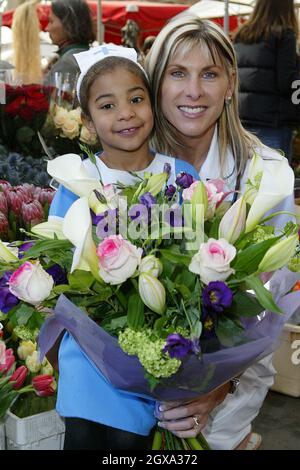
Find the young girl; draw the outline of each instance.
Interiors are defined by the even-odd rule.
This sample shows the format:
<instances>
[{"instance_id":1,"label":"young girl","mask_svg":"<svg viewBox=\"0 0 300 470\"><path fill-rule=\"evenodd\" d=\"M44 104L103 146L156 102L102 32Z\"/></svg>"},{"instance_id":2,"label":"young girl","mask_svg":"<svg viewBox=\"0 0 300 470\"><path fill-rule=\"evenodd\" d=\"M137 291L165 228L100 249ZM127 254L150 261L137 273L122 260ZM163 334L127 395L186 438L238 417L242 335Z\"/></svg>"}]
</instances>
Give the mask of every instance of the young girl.
<instances>
[{"instance_id":1,"label":"young girl","mask_svg":"<svg viewBox=\"0 0 300 470\"><path fill-rule=\"evenodd\" d=\"M153 152L149 148L148 139L153 127L153 119L149 86L145 72L137 62L137 55L134 49L111 45L104 45L76 55L75 56L81 70L77 85L77 92L83 113L83 119L91 132L96 132L102 144L103 152L97 156L97 166L104 184L115 183L131 184L136 181L130 172L137 172L142 178L144 171L158 173L162 172L165 164L170 164L171 170L169 182L174 183L176 175L182 171L190 173L197 179L199 178L193 167L187 163ZM59 351L59 377L57 407L58 413L66 418L65 449L146 449L151 447L151 430L155 424L154 409L154 401L139 397L133 394L118 390L111 386L91 361L86 357L70 334L65 332ZM63 217L72 203L77 197L65 188L60 187L51 206L50 217ZM87 159L85 165L91 176L97 177L97 168Z\"/></svg>"}]
</instances>

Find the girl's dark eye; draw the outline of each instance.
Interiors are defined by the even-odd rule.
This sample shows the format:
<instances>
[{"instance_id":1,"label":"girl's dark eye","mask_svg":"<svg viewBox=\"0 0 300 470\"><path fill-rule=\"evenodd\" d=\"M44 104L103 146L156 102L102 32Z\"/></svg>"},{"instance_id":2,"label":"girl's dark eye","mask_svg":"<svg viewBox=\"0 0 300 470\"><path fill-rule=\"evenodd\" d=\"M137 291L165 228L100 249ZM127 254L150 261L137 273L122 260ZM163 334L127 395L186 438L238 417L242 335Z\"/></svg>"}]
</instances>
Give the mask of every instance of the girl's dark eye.
<instances>
[{"instance_id":1,"label":"girl's dark eye","mask_svg":"<svg viewBox=\"0 0 300 470\"><path fill-rule=\"evenodd\" d=\"M101 105L100 108L101 109L112 109L113 107L113 105L111 104L103 104L105 105Z\"/></svg>"},{"instance_id":2,"label":"girl's dark eye","mask_svg":"<svg viewBox=\"0 0 300 470\"><path fill-rule=\"evenodd\" d=\"M137 97L133 97L131 100L132 103L139 103L143 101L143 97L139 96L135 96Z\"/></svg>"}]
</instances>

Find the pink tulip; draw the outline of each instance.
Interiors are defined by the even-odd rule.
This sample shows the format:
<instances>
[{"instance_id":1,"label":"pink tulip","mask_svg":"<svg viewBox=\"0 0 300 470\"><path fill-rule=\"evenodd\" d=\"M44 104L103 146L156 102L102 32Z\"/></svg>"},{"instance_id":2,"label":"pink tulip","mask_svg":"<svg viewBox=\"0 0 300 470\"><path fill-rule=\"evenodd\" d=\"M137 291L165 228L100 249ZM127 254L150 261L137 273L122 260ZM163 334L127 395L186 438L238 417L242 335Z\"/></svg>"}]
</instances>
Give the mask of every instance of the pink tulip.
<instances>
[{"instance_id":1,"label":"pink tulip","mask_svg":"<svg viewBox=\"0 0 300 470\"><path fill-rule=\"evenodd\" d=\"M32 385L34 388L37 395L41 397L54 395L55 391L54 383L54 377L50 375L36 375L32 380Z\"/></svg>"},{"instance_id":2,"label":"pink tulip","mask_svg":"<svg viewBox=\"0 0 300 470\"><path fill-rule=\"evenodd\" d=\"M24 383L27 376L28 370L26 366L22 365L17 368L10 378L9 382L13 382L13 386L12 384L13 389L17 390L21 388Z\"/></svg>"},{"instance_id":3,"label":"pink tulip","mask_svg":"<svg viewBox=\"0 0 300 470\"><path fill-rule=\"evenodd\" d=\"M40 203L44 206L46 203L50 206L51 203L55 194L55 192L53 189L49 188L42 188L39 193L36 197Z\"/></svg>"},{"instance_id":4,"label":"pink tulip","mask_svg":"<svg viewBox=\"0 0 300 470\"><path fill-rule=\"evenodd\" d=\"M11 348L10 348L5 351L5 362L2 364L0 364L0 372L4 374L6 374L10 369L13 365L15 361L15 357Z\"/></svg>"}]
</instances>

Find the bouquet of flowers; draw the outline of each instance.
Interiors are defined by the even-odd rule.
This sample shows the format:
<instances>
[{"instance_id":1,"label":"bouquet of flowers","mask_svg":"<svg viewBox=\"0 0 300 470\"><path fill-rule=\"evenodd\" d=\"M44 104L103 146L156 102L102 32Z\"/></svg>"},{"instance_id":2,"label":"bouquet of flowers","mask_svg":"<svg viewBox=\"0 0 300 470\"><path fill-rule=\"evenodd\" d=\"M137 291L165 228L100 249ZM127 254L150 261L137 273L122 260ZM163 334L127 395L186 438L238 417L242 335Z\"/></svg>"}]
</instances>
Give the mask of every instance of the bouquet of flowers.
<instances>
[{"instance_id":1,"label":"bouquet of flowers","mask_svg":"<svg viewBox=\"0 0 300 470\"><path fill-rule=\"evenodd\" d=\"M96 134L91 134L85 125L83 125L81 118L81 111L80 107L73 109L69 109L65 106L63 101L61 106L52 101L47 119L41 132L46 141L48 146L53 149L55 154L63 154L66 150L69 152L80 152L81 144L87 145L96 150L99 146L97 136Z\"/></svg>"},{"instance_id":2,"label":"bouquet of flowers","mask_svg":"<svg viewBox=\"0 0 300 470\"><path fill-rule=\"evenodd\" d=\"M297 225L290 221L279 234L268 223L274 216L265 214L287 196L290 190L287 181L278 188L277 198L269 192L275 183L273 173L258 171L262 163L259 156L253 157L245 194L229 207L223 181L198 182L187 174L177 175L176 186L167 183L170 169L166 165L163 173L154 175L145 172L143 180L136 175L136 185L102 185L101 177L91 179L79 155L64 155L48 163L49 174L78 196L62 220L55 219L35 226L32 231L38 238L21 261L11 258L12 247L2 247L2 270L13 272L8 281L8 290L21 301L21 308L30 308L30 319L34 318L36 309L29 304L39 305L38 313L44 316L55 306L43 325L39 336L41 355L48 351L64 329L69 330L83 350L115 387L160 400L187 399L209 392L244 370L255 361L273 350L283 324L300 304L299 292L281 291L275 300L261 280L261 274L281 268L292 261L294 270L300 266L296 253L299 245ZM54 261L67 272L67 280L57 286L53 280L44 281L45 269ZM202 438L185 443L166 433L169 448L204 448ZM162 435L158 433L155 443L155 448L160 448ZM294 280L298 273L290 273Z\"/></svg>"},{"instance_id":3,"label":"bouquet of flowers","mask_svg":"<svg viewBox=\"0 0 300 470\"><path fill-rule=\"evenodd\" d=\"M49 88L38 84L17 86L13 86L6 84L4 89L5 95L1 101L0 110L0 117L1 121L0 132L1 143L7 145L11 151L19 151L26 155L33 155L39 156L41 152L41 146L36 133L43 127L49 108Z\"/></svg>"},{"instance_id":4,"label":"bouquet of flowers","mask_svg":"<svg viewBox=\"0 0 300 470\"><path fill-rule=\"evenodd\" d=\"M48 210L54 195L54 190L50 188L43 188L28 184L13 186L6 181L0 179L0 236L3 241L12 241L25 238L23 230L28 230L35 225L47 219L48 214Z\"/></svg>"}]
</instances>

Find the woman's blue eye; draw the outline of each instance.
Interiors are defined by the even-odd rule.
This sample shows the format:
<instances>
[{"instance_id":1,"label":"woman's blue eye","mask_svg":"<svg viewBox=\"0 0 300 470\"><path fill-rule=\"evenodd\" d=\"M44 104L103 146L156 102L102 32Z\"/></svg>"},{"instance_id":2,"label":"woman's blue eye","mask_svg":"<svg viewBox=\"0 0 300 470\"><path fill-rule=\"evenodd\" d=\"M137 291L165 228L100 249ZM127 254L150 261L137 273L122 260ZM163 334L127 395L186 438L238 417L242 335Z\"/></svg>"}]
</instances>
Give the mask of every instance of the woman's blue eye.
<instances>
[{"instance_id":1,"label":"woman's blue eye","mask_svg":"<svg viewBox=\"0 0 300 470\"><path fill-rule=\"evenodd\" d=\"M176 71L171 72L171 75L176 78L180 78L184 76L184 73L181 71L178 70Z\"/></svg>"},{"instance_id":2,"label":"woman's blue eye","mask_svg":"<svg viewBox=\"0 0 300 470\"><path fill-rule=\"evenodd\" d=\"M204 78L211 79L216 78L216 75L218 75L214 72L208 71L204 73L203 76Z\"/></svg>"}]
</instances>

